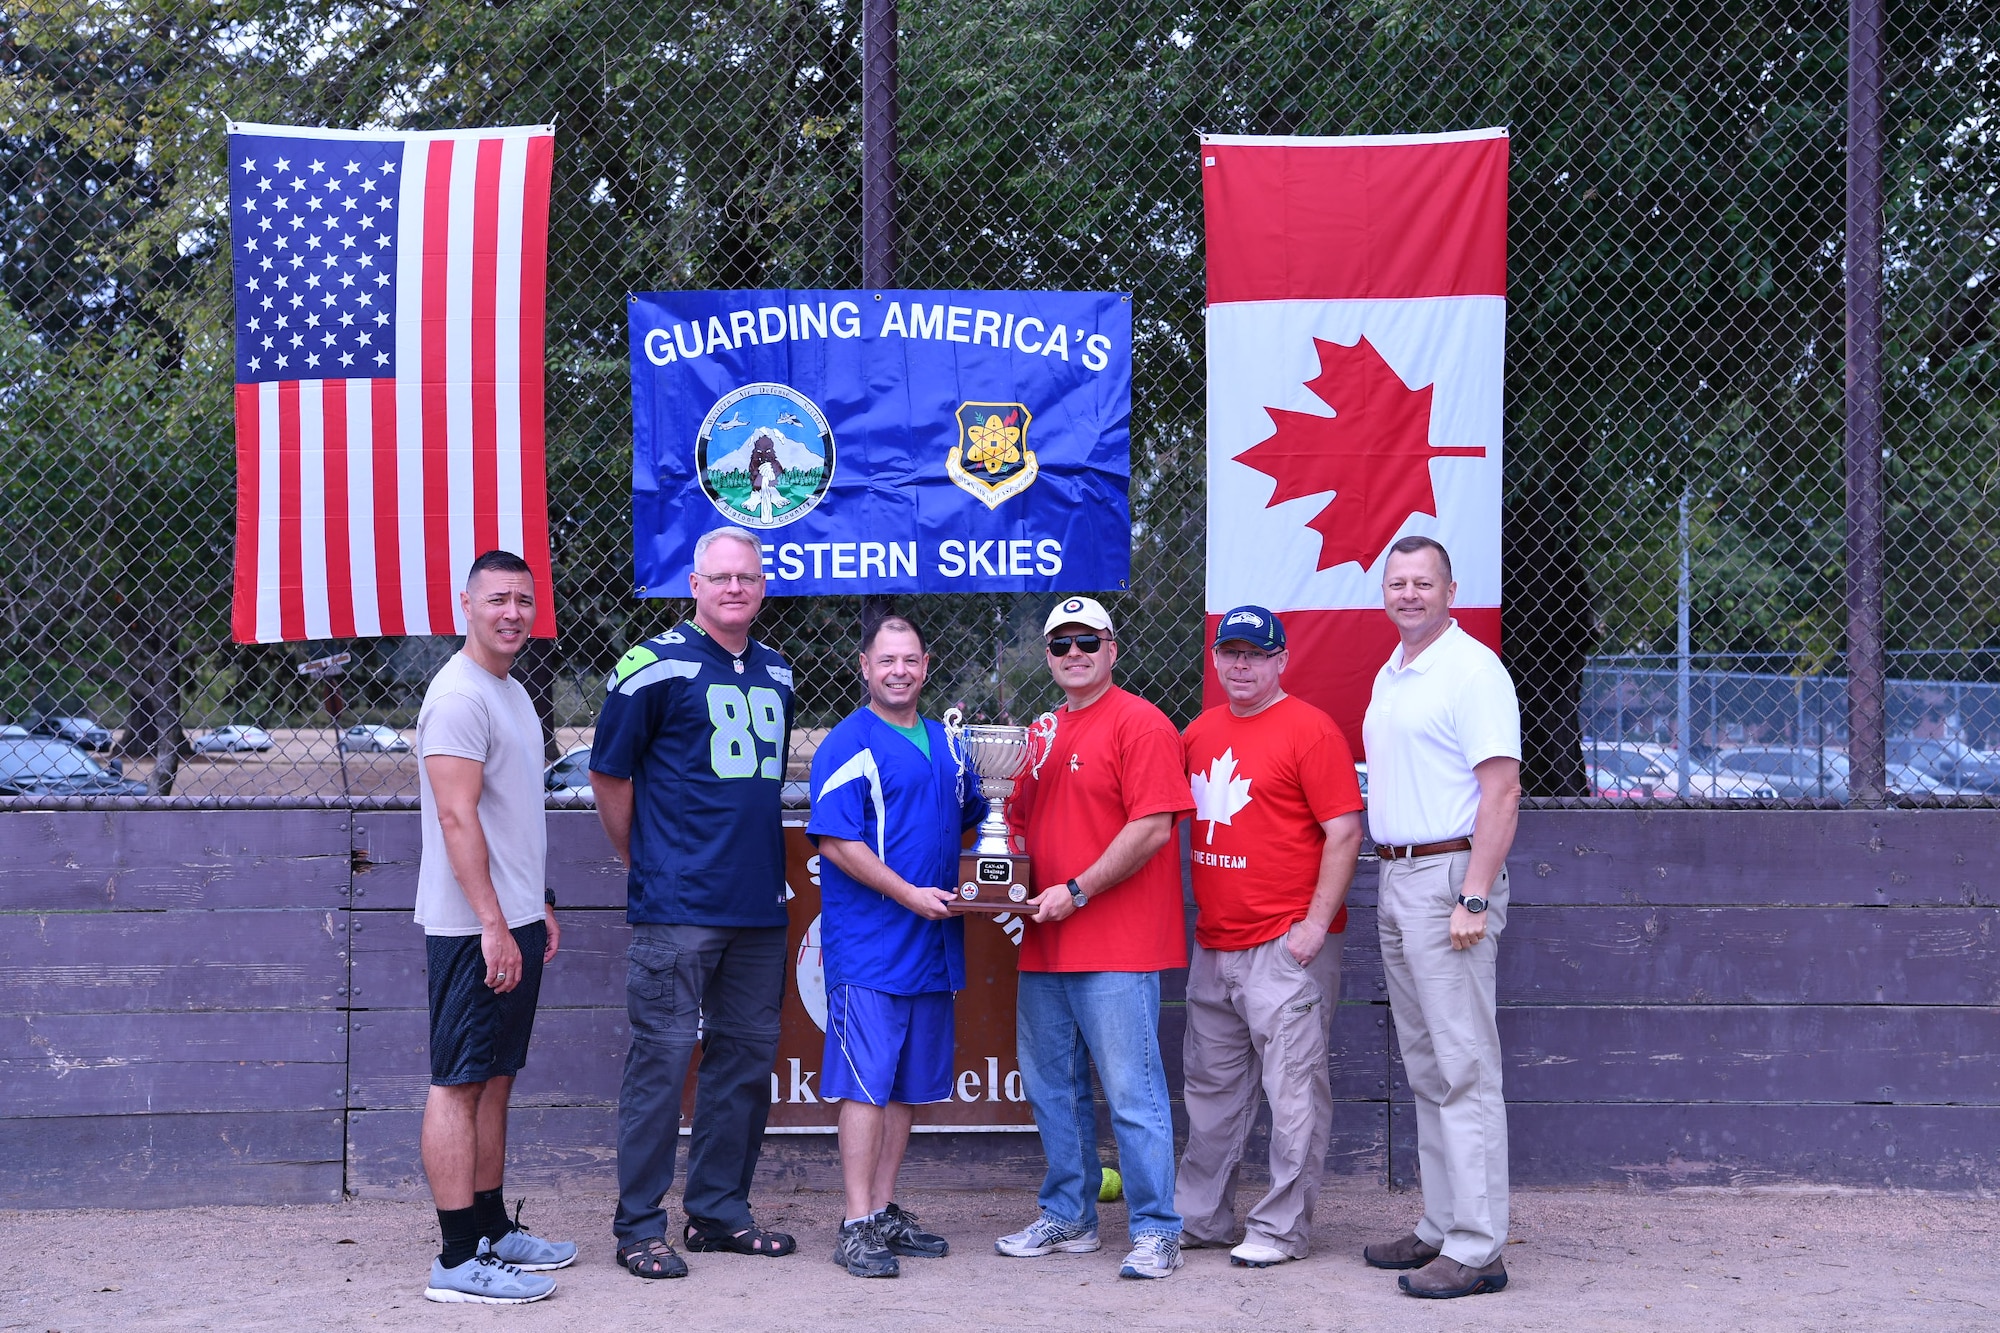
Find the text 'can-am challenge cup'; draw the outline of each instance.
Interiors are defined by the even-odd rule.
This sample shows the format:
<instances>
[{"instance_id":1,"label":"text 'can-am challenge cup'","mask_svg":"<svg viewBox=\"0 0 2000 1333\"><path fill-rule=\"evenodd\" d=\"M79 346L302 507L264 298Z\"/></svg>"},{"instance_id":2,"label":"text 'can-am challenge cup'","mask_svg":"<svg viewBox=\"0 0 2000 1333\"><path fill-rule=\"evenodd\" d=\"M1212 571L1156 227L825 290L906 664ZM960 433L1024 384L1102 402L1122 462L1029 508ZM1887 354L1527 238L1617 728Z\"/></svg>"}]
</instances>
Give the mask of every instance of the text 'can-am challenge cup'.
<instances>
[{"instance_id":1,"label":"text 'can-am challenge cup'","mask_svg":"<svg viewBox=\"0 0 2000 1333\"><path fill-rule=\"evenodd\" d=\"M962 776L970 770L978 779L980 794L989 801L988 813L978 827L972 847L961 854L956 896L949 909L954 912L996 914L1020 911L1031 893L1028 857L1012 850L1006 807L1022 774L1037 774L1053 748L1057 719L1044 712L1031 726L991 725L964 725L962 711L954 707L943 716L949 748Z\"/></svg>"}]
</instances>

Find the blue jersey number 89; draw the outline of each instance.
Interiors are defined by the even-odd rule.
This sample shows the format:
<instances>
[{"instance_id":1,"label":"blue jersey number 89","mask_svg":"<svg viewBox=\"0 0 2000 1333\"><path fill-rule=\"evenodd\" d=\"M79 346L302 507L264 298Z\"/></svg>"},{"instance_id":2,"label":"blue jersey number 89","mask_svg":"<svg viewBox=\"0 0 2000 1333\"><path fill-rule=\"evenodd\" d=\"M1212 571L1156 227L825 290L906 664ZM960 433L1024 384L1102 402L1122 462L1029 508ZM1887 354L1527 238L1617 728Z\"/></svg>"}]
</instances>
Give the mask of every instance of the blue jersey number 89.
<instances>
[{"instance_id":1,"label":"blue jersey number 89","mask_svg":"<svg viewBox=\"0 0 2000 1333\"><path fill-rule=\"evenodd\" d=\"M711 683L706 693L708 712L713 729L709 750L713 772L720 778L762 777L773 780L781 777L782 756L778 752L784 737L783 701L774 689L753 686L747 693L735 685ZM757 744L758 739L771 743L771 752L760 759Z\"/></svg>"}]
</instances>

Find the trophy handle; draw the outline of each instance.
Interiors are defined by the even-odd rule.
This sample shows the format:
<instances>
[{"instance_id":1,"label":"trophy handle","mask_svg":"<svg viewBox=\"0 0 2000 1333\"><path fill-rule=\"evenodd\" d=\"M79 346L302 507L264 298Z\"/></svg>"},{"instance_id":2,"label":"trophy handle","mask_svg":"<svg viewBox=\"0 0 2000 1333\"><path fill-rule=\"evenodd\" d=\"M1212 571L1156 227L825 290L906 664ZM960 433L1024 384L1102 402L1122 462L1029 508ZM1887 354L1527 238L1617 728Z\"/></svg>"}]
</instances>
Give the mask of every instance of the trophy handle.
<instances>
[{"instance_id":1,"label":"trophy handle","mask_svg":"<svg viewBox=\"0 0 2000 1333\"><path fill-rule=\"evenodd\" d=\"M967 760L963 739L963 714L961 709L955 706L945 712L941 720L945 730L948 750L957 767L960 786L962 793L967 769Z\"/></svg>"},{"instance_id":2,"label":"trophy handle","mask_svg":"<svg viewBox=\"0 0 2000 1333\"><path fill-rule=\"evenodd\" d=\"M1045 712L1036 718L1029 728L1029 746L1032 777L1038 779L1040 770L1054 749L1059 720L1053 712Z\"/></svg>"}]
</instances>

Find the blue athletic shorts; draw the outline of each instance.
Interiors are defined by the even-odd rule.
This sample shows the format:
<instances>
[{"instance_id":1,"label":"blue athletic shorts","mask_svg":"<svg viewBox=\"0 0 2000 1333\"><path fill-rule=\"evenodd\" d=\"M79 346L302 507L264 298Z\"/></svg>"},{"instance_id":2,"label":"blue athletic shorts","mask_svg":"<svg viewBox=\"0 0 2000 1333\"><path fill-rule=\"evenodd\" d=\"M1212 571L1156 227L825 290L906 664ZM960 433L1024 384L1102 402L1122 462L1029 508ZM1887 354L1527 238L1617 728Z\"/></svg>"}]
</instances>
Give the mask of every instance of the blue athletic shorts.
<instances>
[{"instance_id":1,"label":"blue athletic shorts","mask_svg":"<svg viewBox=\"0 0 2000 1333\"><path fill-rule=\"evenodd\" d=\"M821 1082L824 1095L879 1106L892 1102L920 1104L949 1100L952 1090L955 1035L952 993L945 991L903 996L854 985L842 985L829 988L827 1032Z\"/></svg>"}]
</instances>

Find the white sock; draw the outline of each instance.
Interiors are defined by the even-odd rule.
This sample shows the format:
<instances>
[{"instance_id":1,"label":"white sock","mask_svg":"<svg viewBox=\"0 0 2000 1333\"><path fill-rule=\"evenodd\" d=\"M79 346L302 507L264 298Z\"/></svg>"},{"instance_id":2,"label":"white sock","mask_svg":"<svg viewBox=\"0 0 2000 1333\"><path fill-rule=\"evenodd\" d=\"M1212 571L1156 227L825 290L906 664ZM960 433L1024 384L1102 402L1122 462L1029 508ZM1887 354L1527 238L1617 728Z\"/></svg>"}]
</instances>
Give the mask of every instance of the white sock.
<instances>
[{"instance_id":1,"label":"white sock","mask_svg":"<svg viewBox=\"0 0 2000 1333\"><path fill-rule=\"evenodd\" d=\"M843 1226L853 1226L865 1222L873 1220L877 1215L872 1214L859 1218L846 1218L843 1222Z\"/></svg>"}]
</instances>

